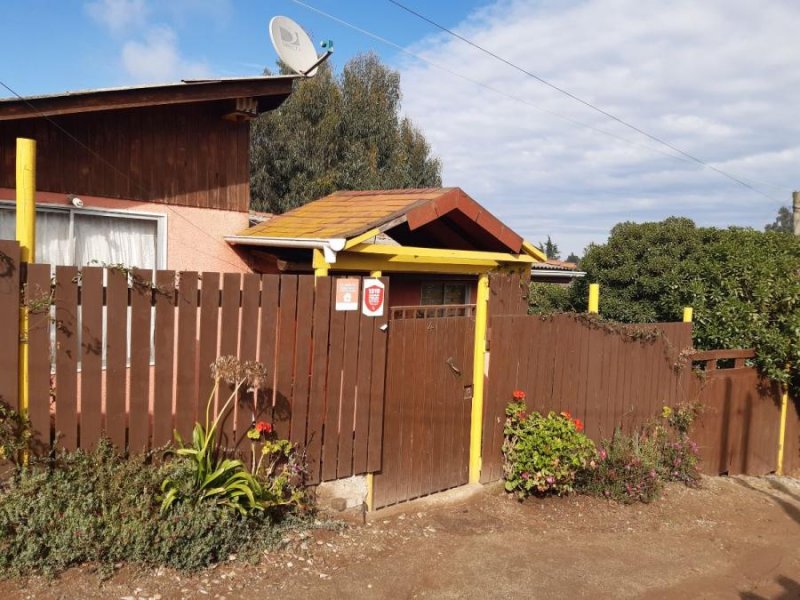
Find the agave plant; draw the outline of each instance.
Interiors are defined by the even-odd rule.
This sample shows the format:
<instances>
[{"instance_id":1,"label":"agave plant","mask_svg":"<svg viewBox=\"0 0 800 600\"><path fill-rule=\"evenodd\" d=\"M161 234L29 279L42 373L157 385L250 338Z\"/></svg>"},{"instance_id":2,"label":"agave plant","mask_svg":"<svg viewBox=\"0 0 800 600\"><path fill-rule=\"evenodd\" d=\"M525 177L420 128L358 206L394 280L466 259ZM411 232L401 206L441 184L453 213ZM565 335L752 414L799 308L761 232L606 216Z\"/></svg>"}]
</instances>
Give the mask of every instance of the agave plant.
<instances>
[{"instance_id":1,"label":"agave plant","mask_svg":"<svg viewBox=\"0 0 800 600\"><path fill-rule=\"evenodd\" d=\"M199 502L209 501L232 508L245 515L254 511L264 510L265 504L262 500L264 493L261 485L240 460L227 458L221 453L216 440L219 425L229 410L243 385L249 382L251 386L256 385L264 373L249 363L241 363L233 357L221 357L212 366L214 385L207 403L205 425L196 422L193 430L191 444L186 444L176 431L177 455L187 459L190 475L188 483L184 478L169 476L162 482L161 489L163 494L161 510L166 512L174 503L190 499ZM213 421L210 421L211 406L222 379L234 385L232 392Z\"/></svg>"}]
</instances>

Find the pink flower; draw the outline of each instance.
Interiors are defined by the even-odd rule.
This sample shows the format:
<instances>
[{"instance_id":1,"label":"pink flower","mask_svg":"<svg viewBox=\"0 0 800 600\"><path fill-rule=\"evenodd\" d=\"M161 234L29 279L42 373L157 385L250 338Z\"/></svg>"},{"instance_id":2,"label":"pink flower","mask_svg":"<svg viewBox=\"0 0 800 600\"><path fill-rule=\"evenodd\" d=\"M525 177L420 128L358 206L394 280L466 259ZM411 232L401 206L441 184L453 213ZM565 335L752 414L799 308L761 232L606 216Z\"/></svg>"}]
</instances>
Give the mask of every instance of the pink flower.
<instances>
[{"instance_id":1,"label":"pink flower","mask_svg":"<svg viewBox=\"0 0 800 600\"><path fill-rule=\"evenodd\" d=\"M546 478L546 482L550 485L554 484L555 480L553 476L549 476Z\"/></svg>"},{"instance_id":2,"label":"pink flower","mask_svg":"<svg viewBox=\"0 0 800 600\"><path fill-rule=\"evenodd\" d=\"M526 471L521 474L521 477L526 480L527 480L530 478L530 474Z\"/></svg>"},{"instance_id":3,"label":"pink flower","mask_svg":"<svg viewBox=\"0 0 800 600\"><path fill-rule=\"evenodd\" d=\"M605 449L601 449L599 453L599 456L601 460L605 460L607 457L607 453Z\"/></svg>"}]
</instances>

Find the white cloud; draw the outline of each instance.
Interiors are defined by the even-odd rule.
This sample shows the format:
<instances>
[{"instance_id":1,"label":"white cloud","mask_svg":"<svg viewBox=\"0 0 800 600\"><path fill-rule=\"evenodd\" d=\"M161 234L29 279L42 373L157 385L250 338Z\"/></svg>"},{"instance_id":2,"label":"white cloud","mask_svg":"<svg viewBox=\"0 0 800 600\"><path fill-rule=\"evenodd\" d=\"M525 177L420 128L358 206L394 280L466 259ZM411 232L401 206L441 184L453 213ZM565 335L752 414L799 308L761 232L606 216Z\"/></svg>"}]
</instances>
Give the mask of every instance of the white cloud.
<instances>
[{"instance_id":1,"label":"white cloud","mask_svg":"<svg viewBox=\"0 0 800 600\"><path fill-rule=\"evenodd\" d=\"M145 0L96 0L85 5L89 15L98 22L109 28L112 32L117 33L125 31L135 26L140 26L144 24L149 12L149 8Z\"/></svg>"},{"instance_id":2,"label":"white cloud","mask_svg":"<svg viewBox=\"0 0 800 600\"><path fill-rule=\"evenodd\" d=\"M800 123L796 116L800 100L799 38L793 29L800 20L800 4L791 0L762 3L734 3L724 0L660 2L636 0L586 0L575 2L504 0L479 10L455 30L494 52L733 175L751 182L775 199L770 201L687 159L677 160L664 155L676 153L598 114L451 37L436 34L418 43L410 49L441 65L522 100L514 100L445 73L413 59L402 67L404 110L417 122L443 162L445 185L459 185L535 242L550 234L565 252L579 251L591 241L603 242L611 226L620 221L661 219L672 214L691 217L701 224L762 226L773 220L779 204L789 202L791 189L799 187ZM632 146L561 120L528 104L575 119L636 143Z\"/></svg>"},{"instance_id":3,"label":"white cloud","mask_svg":"<svg viewBox=\"0 0 800 600\"><path fill-rule=\"evenodd\" d=\"M151 83L172 81L184 78L200 78L209 76L209 68L205 63L185 60L181 55L178 47L176 34L171 28L164 26L154 26L147 31L142 41L128 41L123 45L121 55L123 66L129 76L135 81Z\"/></svg>"}]
</instances>

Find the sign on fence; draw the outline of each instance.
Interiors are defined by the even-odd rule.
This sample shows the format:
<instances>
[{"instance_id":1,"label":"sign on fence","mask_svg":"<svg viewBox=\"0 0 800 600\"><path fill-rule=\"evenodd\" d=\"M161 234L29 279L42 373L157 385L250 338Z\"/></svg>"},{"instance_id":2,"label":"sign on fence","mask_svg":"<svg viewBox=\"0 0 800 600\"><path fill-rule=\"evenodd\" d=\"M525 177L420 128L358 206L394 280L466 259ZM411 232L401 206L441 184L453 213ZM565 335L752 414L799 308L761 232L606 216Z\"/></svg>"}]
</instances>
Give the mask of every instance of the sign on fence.
<instances>
[{"instance_id":1,"label":"sign on fence","mask_svg":"<svg viewBox=\"0 0 800 600\"><path fill-rule=\"evenodd\" d=\"M362 308L363 314L370 317L380 317L384 315L385 292L384 285L379 279L365 279L364 284Z\"/></svg>"},{"instance_id":2,"label":"sign on fence","mask_svg":"<svg viewBox=\"0 0 800 600\"><path fill-rule=\"evenodd\" d=\"M341 278L336 280L336 286L335 309L338 311L354 311L358 310L359 298L359 286L360 280L357 278Z\"/></svg>"}]
</instances>

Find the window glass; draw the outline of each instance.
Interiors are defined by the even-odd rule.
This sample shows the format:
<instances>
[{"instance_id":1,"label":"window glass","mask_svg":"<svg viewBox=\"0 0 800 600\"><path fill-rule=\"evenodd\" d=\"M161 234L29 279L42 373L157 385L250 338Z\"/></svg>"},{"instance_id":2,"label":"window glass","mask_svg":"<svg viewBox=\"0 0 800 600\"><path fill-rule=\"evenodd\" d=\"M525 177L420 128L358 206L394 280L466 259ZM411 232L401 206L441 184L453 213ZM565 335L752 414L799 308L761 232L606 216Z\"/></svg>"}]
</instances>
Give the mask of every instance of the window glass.
<instances>
[{"instance_id":1,"label":"window glass","mask_svg":"<svg viewBox=\"0 0 800 600\"><path fill-rule=\"evenodd\" d=\"M159 266L158 245L158 225L155 219L142 218L121 213L112 215L68 210L39 210L37 212L36 235L36 258L38 262L54 265L67 265L78 266L106 264L122 264L126 266L153 269ZM16 212L12 205L0 206L0 239L15 239L16 227Z\"/></svg>"}]
</instances>

